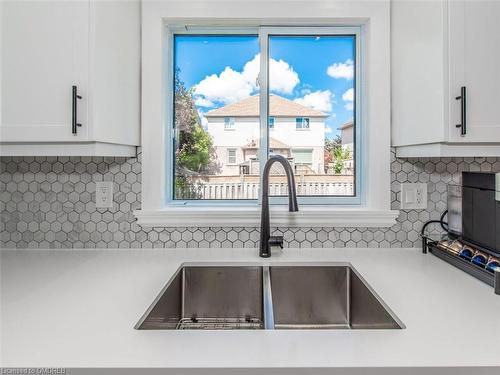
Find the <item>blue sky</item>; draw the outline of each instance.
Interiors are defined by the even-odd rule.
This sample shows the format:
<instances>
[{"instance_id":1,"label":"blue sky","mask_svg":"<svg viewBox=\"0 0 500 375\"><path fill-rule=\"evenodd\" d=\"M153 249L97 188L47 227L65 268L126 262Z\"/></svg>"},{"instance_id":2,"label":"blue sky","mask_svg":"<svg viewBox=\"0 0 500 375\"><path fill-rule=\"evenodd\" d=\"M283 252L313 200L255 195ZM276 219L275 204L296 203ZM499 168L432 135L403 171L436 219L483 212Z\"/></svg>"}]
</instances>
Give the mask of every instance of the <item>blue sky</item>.
<instances>
[{"instance_id":1,"label":"blue sky","mask_svg":"<svg viewBox=\"0 0 500 375\"><path fill-rule=\"evenodd\" d=\"M327 120L328 138L338 134L337 128L353 118L352 104L353 68L355 45L354 37L346 36L324 36L320 37L298 36L272 36L269 41L270 65L270 78L271 92L319 110L332 114ZM258 88L255 83L255 78L258 72L259 45L257 36L200 36L186 35L175 37L175 65L180 71L180 78L188 88L193 88L198 109L201 114L207 111L258 93Z\"/></svg>"}]
</instances>

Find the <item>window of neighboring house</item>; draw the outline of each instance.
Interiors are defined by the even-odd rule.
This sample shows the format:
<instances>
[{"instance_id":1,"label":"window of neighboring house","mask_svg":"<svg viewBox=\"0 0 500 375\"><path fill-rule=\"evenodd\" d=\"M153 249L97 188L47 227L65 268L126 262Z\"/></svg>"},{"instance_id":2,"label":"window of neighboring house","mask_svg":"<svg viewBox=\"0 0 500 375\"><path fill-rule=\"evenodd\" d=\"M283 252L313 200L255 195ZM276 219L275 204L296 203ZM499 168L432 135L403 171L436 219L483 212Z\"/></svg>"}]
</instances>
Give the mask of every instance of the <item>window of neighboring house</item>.
<instances>
[{"instance_id":1,"label":"window of neighboring house","mask_svg":"<svg viewBox=\"0 0 500 375\"><path fill-rule=\"evenodd\" d=\"M230 165L235 165L237 162L237 156L236 158L237 149L233 148L228 148L227 151L227 164Z\"/></svg>"},{"instance_id":2,"label":"window of neighboring house","mask_svg":"<svg viewBox=\"0 0 500 375\"><path fill-rule=\"evenodd\" d=\"M313 159L312 154L313 156L313 150L307 149L292 149L292 154L294 161L295 164L308 164L308 165L312 164Z\"/></svg>"},{"instance_id":3,"label":"window of neighboring house","mask_svg":"<svg viewBox=\"0 0 500 375\"><path fill-rule=\"evenodd\" d=\"M310 126L309 118L297 117L296 120L296 129L299 130L307 130L311 127Z\"/></svg>"},{"instance_id":4,"label":"window of neighboring house","mask_svg":"<svg viewBox=\"0 0 500 375\"><path fill-rule=\"evenodd\" d=\"M227 130L235 130L235 121L234 117L225 117L224 120L224 129Z\"/></svg>"},{"instance_id":5,"label":"window of neighboring house","mask_svg":"<svg viewBox=\"0 0 500 375\"><path fill-rule=\"evenodd\" d=\"M273 149L295 164L296 185L301 204L356 204L361 202L359 144L360 132L357 100L355 92L360 89L358 75L360 40L359 28L288 27L284 28L265 27L245 34L219 33L192 33L186 29L173 33L173 80L174 86L173 117L171 125L174 129L170 155L174 155L174 160L169 166L167 196L170 201L229 200L246 200L258 203L260 183L259 174ZM277 165L271 169L270 190L274 203L284 202L283 170ZM352 152L346 152L342 139L350 139ZM281 119L279 128L274 126L277 116ZM243 159L238 161L236 155L243 155ZM238 128L234 125L237 116ZM225 189L221 193L221 182ZM231 167L238 164L240 168Z\"/></svg>"}]
</instances>

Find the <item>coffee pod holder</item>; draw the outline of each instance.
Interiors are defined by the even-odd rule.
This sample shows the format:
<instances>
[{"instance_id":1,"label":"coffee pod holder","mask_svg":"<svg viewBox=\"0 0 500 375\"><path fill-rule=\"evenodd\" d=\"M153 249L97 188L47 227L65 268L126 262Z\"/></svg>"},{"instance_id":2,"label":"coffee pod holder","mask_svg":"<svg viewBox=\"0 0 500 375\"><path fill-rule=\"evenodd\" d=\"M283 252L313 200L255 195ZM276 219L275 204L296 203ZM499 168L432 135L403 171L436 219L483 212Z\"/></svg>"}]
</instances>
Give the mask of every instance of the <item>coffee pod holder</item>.
<instances>
[{"instance_id":1,"label":"coffee pod holder","mask_svg":"<svg viewBox=\"0 0 500 375\"><path fill-rule=\"evenodd\" d=\"M491 266L487 268L473 261L475 256L481 256L485 255L490 262L500 259L486 250L478 248L467 243L461 239L448 235L422 235L422 249L423 253L430 253L459 269L493 287L495 294L500 295L500 266Z\"/></svg>"}]
</instances>

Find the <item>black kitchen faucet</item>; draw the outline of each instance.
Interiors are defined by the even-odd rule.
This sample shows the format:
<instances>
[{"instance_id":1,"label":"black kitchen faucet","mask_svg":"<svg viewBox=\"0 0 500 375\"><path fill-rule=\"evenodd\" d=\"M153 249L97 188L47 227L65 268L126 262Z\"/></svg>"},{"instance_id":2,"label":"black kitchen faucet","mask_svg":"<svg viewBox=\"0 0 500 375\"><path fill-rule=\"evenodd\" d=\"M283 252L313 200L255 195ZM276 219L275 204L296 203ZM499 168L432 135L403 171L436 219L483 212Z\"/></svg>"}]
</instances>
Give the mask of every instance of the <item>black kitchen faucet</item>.
<instances>
[{"instance_id":1,"label":"black kitchen faucet","mask_svg":"<svg viewBox=\"0 0 500 375\"><path fill-rule=\"evenodd\" d=\"M294 173L290 164L286 158L280 155L271 155L264 166L262 182L262 202L261 221L259 257L271 257L271 246L279 246L283 249L283 236L270 236L270 230L269 196L269 177L272 165L276 162L278 162L282 164L287 177L289 202L289 211L294 212L298 211Z\"/></svg>"}]
</instances>

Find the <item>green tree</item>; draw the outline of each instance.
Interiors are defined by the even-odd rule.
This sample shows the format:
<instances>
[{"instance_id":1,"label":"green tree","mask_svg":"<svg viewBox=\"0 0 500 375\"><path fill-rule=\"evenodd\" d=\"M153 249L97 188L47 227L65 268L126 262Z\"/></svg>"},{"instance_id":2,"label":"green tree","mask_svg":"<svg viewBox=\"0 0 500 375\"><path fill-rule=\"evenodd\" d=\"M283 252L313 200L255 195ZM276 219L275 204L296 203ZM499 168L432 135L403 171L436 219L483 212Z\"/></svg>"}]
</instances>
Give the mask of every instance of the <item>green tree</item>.
<instances>
[{"instance_id":1,"label":"green tree","mask_svg":"<svg viewBox=\"0 0 500 375\"><path fill-rule=\"evenodd\" d=\"M331 150L331 152L333 164L334 173L337 174L341 174L344 168L344 162L351 159L351 154L349 150L350 149L345 149L341 146L337 146Z\"/></svg>"},{"instance_id":2,"label":"green tree","mask_svg":"<svg viewBox=\"0 0 500 375\"><path fill-rule=\"evenodd\" d=\"M200 183L198 178L200 174L207 174L215 172L218 168L216 161L212 138L208 132L202 127L199 115L194 102L192 91L187 89L184 84L179 78L179 70L176 70L174 100L175 126L177 134L175 146L176 146L175 157L176 161L175 165L176 173L176 197L194 199L199 198Z\"/></svg>"},{"instance_id":3,"label":"green tree","mask_svg":"<svg viewBox=\"0 0 500 375\"><path fill-rule=\"evenodd\" d=\"M325 170L326 170L328 166L333 160L333 155L332 153L335 148L341 147L342 143L341 137L337 134L334 139L331 139L325 138L324 151L324 160Z\"/></svg>"}]
</instances>

